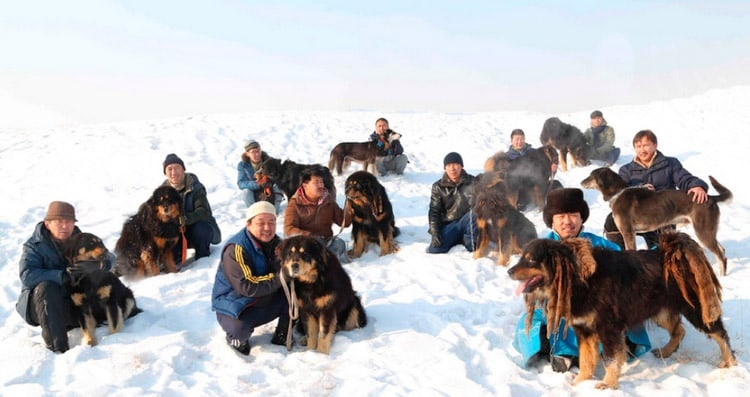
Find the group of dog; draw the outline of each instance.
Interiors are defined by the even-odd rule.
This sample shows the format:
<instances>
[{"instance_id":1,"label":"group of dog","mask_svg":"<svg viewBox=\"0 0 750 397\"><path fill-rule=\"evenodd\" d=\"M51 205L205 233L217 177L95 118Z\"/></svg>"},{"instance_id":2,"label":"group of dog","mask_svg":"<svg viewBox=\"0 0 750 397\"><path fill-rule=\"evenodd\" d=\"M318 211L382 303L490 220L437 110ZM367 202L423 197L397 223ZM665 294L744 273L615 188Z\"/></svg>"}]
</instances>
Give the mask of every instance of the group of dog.
<instances>
[{"instance_id":1,"label":"group of dog","mask_svg":"<svg viewBox=\"0 0 750 397\"><path fill-rule=\"evenodd\" d=\"M733 198L731 191L709 177L719 196L709 196L709 203L697 205L683 192L630 188L608 167L597 168L580 184L585 188L598 189L610 203L615 221L624 238L627 251L615 252L592 247L583 238L562 242L538 238L535 228L519 208L520 203L542 208L548 191L562 186L554 178L558 163L564 171L569 153L576 165L588 165L586 145L578 129L552 118L545 122L541 138L543 146L511 161L500 152L490 157L474 182L475 208L479 233L475 259L486 255L491 242L498 246L498 264L507 265L511 255L520 254L520 260L508 271L511 278L522 282L518 291L524 293L529 311L539 304L544 305L551 331L564 317L580 337L580 370L575 383L591 378L599 357L598 342L609 359L601 388L616 388L627 348L623 337L625 329L649 319L668 330L671 340L654 354L666 358L676 350L685 333L680 320L680 315L719 344L722 357L720 368L737 364L721 319L721 286L701 247L685 233L663 233L657 250L635 250L635 234L677 223L692 223L699 240L718 257L721 275L726 274L726 255L716 239L720 215L717 203ZM360 300L339 260L314 238L297 236L283 240L277 250L283 276L298 283L297 300L308 349L329 353L335 331L364 327L368 321ZM334 195L336 190L331 168L340 173L348 161L361 161L364 169L353 173L345 180L345 206L351 207L353 248L349 252L350 257L360 257L372 243L379 245L381 256L397 252L398 229L386 190L369 168L374 163L376 151L365 143L342 143L333 148L324 184ZM179 237L180 196L171 187L159 187L125 224L116 246L117 273L134 278L176 271L173 249ZM98 269L85 271L74 283L74 301L81 309L81 325L88 340L96 343L92 328L98 318L106 318L112 333L120 329L122 320L139 312L131 291L120 282L117 275ZM296 192L305 169L316 165L271 158L263 163L255 177L278 185L288 198ZM71 265L100 261L100 254L92 254L84 232L70 250Z\"/></svg>"}]
</instances>

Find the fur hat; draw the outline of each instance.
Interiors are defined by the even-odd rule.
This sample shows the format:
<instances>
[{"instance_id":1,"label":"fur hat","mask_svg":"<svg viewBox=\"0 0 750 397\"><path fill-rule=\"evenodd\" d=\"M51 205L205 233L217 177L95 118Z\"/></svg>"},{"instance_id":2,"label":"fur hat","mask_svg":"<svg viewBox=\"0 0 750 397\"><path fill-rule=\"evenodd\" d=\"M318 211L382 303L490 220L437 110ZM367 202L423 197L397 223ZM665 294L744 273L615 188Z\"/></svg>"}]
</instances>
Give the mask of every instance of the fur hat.
<instances>
[{"instance_id":1,"label":"fur hat","mask_svg":"<svg viewBox=\"0 0 750 397\"><path fill-rule=\"evenodd\" d=\"M589 209L588 205L584 199L582 190L575 188L562 188L550 191L546 198L546 204L543 210L543 220L549 228L552 224L552 219L554 215L564 213L580 213L583 223L585 223L589 216Z\"/></svg>"},{"instance_id":2,"label":"fur hat","mask_svg":"<svg viewBox=\"0 0 750 397\"><path fill-rule=\"evenodd\" d=\"M456 152L450 152L445 156L444 161L444 167L448 165L448 164L455 163L460 164L463 168L463 162L462 158L460 154Z\"/></svg>"},{"instance_id":3,"label":"fur hat","mask_svg":"<svg viewBox=\"0 0 750 397\"><path fill-rule=\"evenodd\" d=\"M247 141L244 147L245 151L248 151L252 149L260 148L260 144L256 141L254 140L251 140Z\"/></svg>"},{"instance_id":4,"label":"fur hat","mask_svg":"<svg viewBox=\"0 0 750 397\"><path fill-rule=\"evenodd\" d=\"M263 200L262 201L258 201L254 203L249 207L247 208L246 213L246 221L250 220L254 217L260 214L268 214L272 215L276 218L276 213L274 205L267 201Z\"/></svg>"},{"instance_id":5,"label":"fur hat","mask_svg":"<svg viewBox=\"0 0 750 397\"><path fill-rule=\"evenodd\" d=\"M74 207L70 204L66 202L60 201L54 201L49 204L48 209L46 215L44 219L46 221L59 219L63 219L77 221L75 215L75 211Z\"/></svg>"},{"instance_id":6,"label":"fur hat","mask_svg":"<svg viewBox=\"0 0 750 397\"><path fill-rule=\"evenodd\" d=\"M180 164L184 171L185 167L184 162L177 155L173 153L169 153L166 157L163 163L163 170L165 175L166 173L166 167L171 164Z\"/></svg>"},{"instance_id":7,"label":"fur hat","mask_svg":"<svg viewBox=\"0 0 750 397\"><path fill-rule=\"evenodd\" d=\"M599 117L599 118L603 118L603 114L601 111L597 110L596 110L592 112L590 116L591 119Z\"/></svg>"}]
</instances>

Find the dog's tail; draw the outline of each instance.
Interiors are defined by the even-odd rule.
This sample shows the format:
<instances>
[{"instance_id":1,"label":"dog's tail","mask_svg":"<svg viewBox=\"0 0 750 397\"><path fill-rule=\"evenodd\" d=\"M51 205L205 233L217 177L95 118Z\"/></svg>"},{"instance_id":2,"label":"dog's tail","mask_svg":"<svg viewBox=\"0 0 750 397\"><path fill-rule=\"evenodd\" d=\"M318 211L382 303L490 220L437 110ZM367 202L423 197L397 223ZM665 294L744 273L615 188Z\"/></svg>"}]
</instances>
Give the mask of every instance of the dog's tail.
<instances>
[{"instance_id":1,"label":"dog's tail","mask_svg":"<svg viewBox=\"0 0 750 397\"><path fill-rule=\"evenodd\" d=\"M715 190L719 192L719 196L709 196L717 202L730 201L733 197L733 193L727 188L721 184L714 178L712 176L708 176L710 181Z\"/></svg>"},{"instance_id":2,"label":"dog's tail","mask_svg":"<svg viewBox=\"0 0 750 397\"><path fill-rule=\"evenodd\" d=\"M701 246L686 234L679 232L669 232L660 234L659 247L664 252L664 260L663 277L668 286L674 283L678 287L684 299L690 306L695 308L697 303L700 307L703 323L709 326L721 317L721 286Z\"/></svg>"}]
</instances>

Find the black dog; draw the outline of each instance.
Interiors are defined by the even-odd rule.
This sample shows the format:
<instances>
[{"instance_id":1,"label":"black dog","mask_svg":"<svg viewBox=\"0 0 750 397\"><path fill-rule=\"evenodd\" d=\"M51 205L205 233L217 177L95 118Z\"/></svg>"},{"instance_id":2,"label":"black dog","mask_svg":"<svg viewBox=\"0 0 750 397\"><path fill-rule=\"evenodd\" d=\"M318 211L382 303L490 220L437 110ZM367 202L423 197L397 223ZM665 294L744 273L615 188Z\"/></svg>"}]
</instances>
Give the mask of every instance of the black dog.
<instances>
[{"instance_id":1,"label":"black dog","mask_svg":"<svg viewBox=\"0 0 750 397\"><path fill-rule=\"evenodd\" d=\"M563 171L567 171L567 156L570 152L574 164L582 167L590 164L589 160L591 148L584 135L577 127L563 122L558 117L552 117L545 121L540 137L541 144L551 146L559 151L559 161Z\"/></svg>"},{"instance_id":2,"label":"black dog","mask_svg":"<svg viewBox=\"0 0 750 397\"><path fill-rule=\"evenodd\" d=\"M367 251L370 242L380 244L380 256L398 252L398 246L393 239L401 233L396 226L392 206L383 185L379 183L375 176L365 171L356 171L349 176L345 183L345 190L347 205L350 205L353 211L352 227L353 247L349 254L352 258L357 258Z\"/></svg>"},{"instance_id":3,"label":"black dog","mask_svg":"<svg viewBox=\"0 0 750 397\"><path fill-rule=\"evenodd\" d=\"M121 235L116 244L115 251L117 258L116 270L118 274L134 278L141 278L145 276L152 276L160 274L162 264L165 271L171 273L177 271L173 249L179 240L180 232L181 199L178 191L169 186L161 186L156 189L148 200L140 206L138 212L132 216L124 223Z\"/></svg>"},{"instance_id":4,"label":"black dog","mask_svg":"<svg viewBox=\"0 0 750 397\"><path fill-rule=\"evenodd\" d=\"M70 295L75 307L75 311L84 337L88 345L93 346L97 344L95 329L97 325L108 322L110 334L119 332L125 319L133 316L143 311L137 307L132 291L122 283L118 277L109 271L107 261L109 256L109 252L100 238L90 233L80 233L73 236L64 243L62 247L63 254L68 262L67 270L70 276Z\"/></svg>"},{"instance_id":5,"label":"black dog","mask_svg":"<svg viewBox=\"0 0 750 397\"><path fill-rule=\"evenodd\" d=\"M325 171L325 175L323 179L324 185L332 196L336 197L336 189L333 176L330 172L329 168L318 164L300 164L290 160L281 161L280 159L270 158L261 164L261 166L256 172L256 179L266 178L265 180L278 186L284 193L289 200L301 185L302 181L302 171L308 168L315 167L322 167Z\"/></svg>"},{"instance_id":6,"label":"black dog","mask_svg":"<svg viewBox=\"0 0 750 397\"><path fill-rule=\"evenodd\" d=\"M352 287L351 280L335 255L330 253L320 240L311 237L298 235L282 241L277 248L277 252L284 277L295 280L297 302L306 336L307 349L315 349L321 353L328 354L336 331L366 327L367 317L359 297Z\"/></svg>"},{"instance_id":7,"label":"black dog","mask_svg":"<svg viewBox=\"0 0 750 397\"><path fill-rule=\"evenodd\" d=\"M524 155L512 160L508 159L505 152L498 152L485 161L485 172L500 172L505 182L508 200L515 209L526 210L532 207L528 205L532 200L535 206L540 209L544 207L546 195L548 191L561 186L559 182L553 179L556 170L559 162L557 151L552 146L543 146L539 148L528 149Z\"/></svg>"}]
</instances>

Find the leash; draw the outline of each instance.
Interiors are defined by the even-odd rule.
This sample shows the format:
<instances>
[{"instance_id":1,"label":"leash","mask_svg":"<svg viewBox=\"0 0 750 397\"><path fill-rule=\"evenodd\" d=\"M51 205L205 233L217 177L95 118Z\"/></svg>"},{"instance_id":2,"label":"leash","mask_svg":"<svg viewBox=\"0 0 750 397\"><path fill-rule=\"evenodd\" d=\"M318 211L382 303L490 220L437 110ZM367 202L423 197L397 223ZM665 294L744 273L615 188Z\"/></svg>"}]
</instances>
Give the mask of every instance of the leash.
<instances>
[{"instance_id":1,"label":"leash","mask_svg":"<svg viewBox=\"0 0 750 397\"><path fill-rule=\"evenodd\" d=\"M181 272L180 271L185 264L186 260L188 245L188 243L185 234L185 227L181 225L179 229L181 237L181 261L178 267L177 268L177 272Z\"/></svg>"},{"instance_id":2,"label":"leash","mask_svg":"<svg viewBox=\"0 0 750 397\"><path fill-rule=\"evenodd\" d=\"M290 282L290 287L287 286L283 271L279 273L281 284L288 302L289 304L289 315L290 319L287 332L286 341L286 347L288 351L292 351L292 336L293 320L296 320L299 316L299 311L295 289L294 282L294 278Z\"/></svg>"},{"instance_id":3,"label":"leash","mask_svg":"<svg viewBox=\"0 0 750 397\"><path fill-rule=\"evenodd\" d=\"M331 238L331 240L325 245L329 246L343 231L345 227L346 223L347 210L350 206L350 200L346 195L345 197L345 203L343 211L343 218L342 223L340 226L339 232Z\"/></svg>"}]
</instances>

